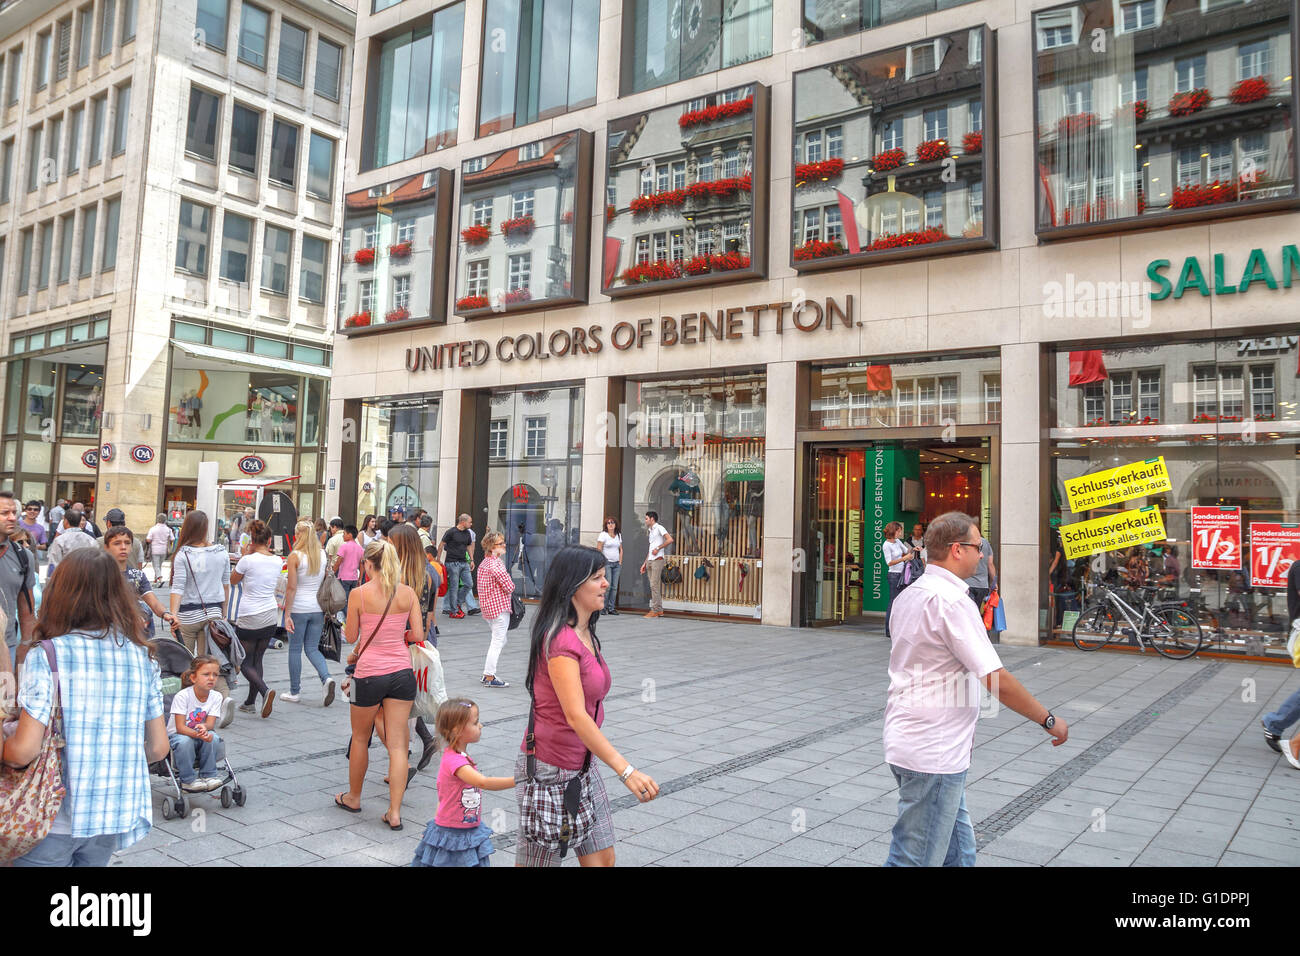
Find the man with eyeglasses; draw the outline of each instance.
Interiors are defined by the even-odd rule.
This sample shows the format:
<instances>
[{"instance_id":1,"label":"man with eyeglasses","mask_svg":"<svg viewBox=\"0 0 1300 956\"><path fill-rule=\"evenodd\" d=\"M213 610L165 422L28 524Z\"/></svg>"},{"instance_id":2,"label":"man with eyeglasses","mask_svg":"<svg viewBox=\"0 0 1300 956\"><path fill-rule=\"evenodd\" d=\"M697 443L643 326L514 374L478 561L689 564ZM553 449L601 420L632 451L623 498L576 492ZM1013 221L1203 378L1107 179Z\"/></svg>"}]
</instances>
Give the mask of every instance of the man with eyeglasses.
<instances>
[{"instance_id":1,"label":"man with eyeglasses","mask_svg":"<svg viewBox=\"0 0 1300 956\"><path fill-rule=\"evenodd\" d=\"M39 521L41 503L35 499L27 502L18 523L23 530L27 531L33 544L38 560L46 553L46 529Z\"/></svg>"},{"instance_id":2,"label":"man with eyeglasses","mask_svg":"<svg viewBox=\"0 0 1300 956\"><path fill-rule=\"evenodd\" d=\"M970 597L977 607L982 611L984 602L988 597L992 589L996 587L997 574L992 547L986 539L980 538L980 559L974 572L966 578L965 582L970 590ZM977 523L976 530L980 530Z\"/></svg>"},{"instance_id":3,"label":"man with eyeglasses","mask_svg":"<svg viewBox=\"0 0 1300 956\"><path fill-rule=\"evenodd\" d=\"M950 512L932 520L925 533L928 561L925 573L896 598L891 613L890 685L884 725L885 758L899 786L898 813L886 866L974 866L976 854L975 837L964 796L980 705L979 682L1006 707L1040 724L1058 746L1067 740L1067 723L1057 718L1005 670L982 625L981 616L968 597L966 579L973 575L983 555L983 541L975 520L959 512Z\"/></svg>"}]
</instances>

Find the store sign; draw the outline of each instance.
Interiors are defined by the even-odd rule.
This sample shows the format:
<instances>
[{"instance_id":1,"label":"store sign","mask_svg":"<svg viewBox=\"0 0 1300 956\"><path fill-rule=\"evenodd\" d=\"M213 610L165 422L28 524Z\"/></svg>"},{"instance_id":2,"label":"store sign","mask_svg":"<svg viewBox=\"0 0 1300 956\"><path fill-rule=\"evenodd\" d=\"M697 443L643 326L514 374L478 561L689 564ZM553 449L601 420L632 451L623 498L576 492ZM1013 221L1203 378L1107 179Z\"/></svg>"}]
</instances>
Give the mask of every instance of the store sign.
<instances>
[{"instance_id":1,"label":"store sign","mask_svg":"<svg viewBox=\"0 0 1300 956\"><path fill-rule=\"evenodd\" d=\"M248 455L241 458L237 463L237 467L240 472L246 475L253 476L257 475L264 471L266 467L266 463L264 459L256 455Z\"/></svg>"},{"instance_id":2,"label":"store sign","mask_svg":"<svg viewBox=\"0 0 1300 956\"><path fill-rule=\"evenodd\" d=\"M94 449L87 449L81 456L81 462L88 468L93 470L97 468L99 463L99 453Z\"/></svg>"},{"instance_id":3,"label":"store sign","mask_svg":"<svg viewBox=\"0 0 1300 956\"><path fill-rule=\"evenodd\" d=\"M494 355L499 362L543 360L581 354L600 354L608 343L617 351L645 348L657 338L661 348L704 344L713 341L736 340L768 334L831 332L838 326L854 330L859 324L854 317L854 297L846 294L843 306L834 298L754 304L702 312L618 322L607 333L603 325L501 336L494 345L483 339L461 341L406 349L406 368L409 372L484 366Z\"/></svg>"},{"instance_id":4,"label":"store sign","mask_svg":"<svg viewBox=\"0 0 1300 956\"><path fill-rule=\"evenodd\" d=\"M1079 558L1106 551L1117 550L1154 541L1165 541L1166 535L1160 510L1156 505L1095 519L1061 525L1060 534L1067 559Z\"/></svg>"},{"instance_id":5,"label":"store sign","mask_svg":"<svg viewBox=\"0 0 1300 956\"><path fill-rule=\"evenodd\" d=\"M1251 523L1249 527L1251 559L1250 565L1251 587L1287 588L1287 576L1291 566L1300 556L1300 524L1264 523Z\"/></svg>"},{"instance_id":6,"label":"store sign","mask_svg":"<svg viewBox=\"0 0 1300 956\"><path fill-rule=\"evenodd\" d=\"M755 460L747 460L736 462L729 462L724 467L724 481L764 481L764 462Z\"/></svg>"},{"instance_id":7,"label":"store sign","mask_svg":"<svg viewBox=\"0 0 1300 956\"><path fill-rule=\"evenodd\" d=\"M1198 569L1237 570L1241 568L1241 524L1240 507L1194 506L1191 509L1192 567Z\"/></svg>"},{"instance_id":8,"label":"store sign","mask_svg":"<svg viewBox=\"0 0 1300 956\"><path fill-rule=\"evenodd\" d=\"M1251 250L1237 280L1237 270L1229 269L1223 253L1213 254L1211 265L1214 295L1219 296L1248 292L1254 283L1262 283L1272 290L1278 290L1280 273L1282 287L1290 288L1296 274L1300 272L1300 250L1293 244L1281 248L1276 271L1263 250L1257 248ZM1191 255L1183 260L1176 281L1162 274L1173 266L1169 259L1158 259L1150 261L1146 271L1148 277L1157 287L1148 294L1151 301L1161 301L1171 296L1178 300L1187 290L1194 290L1206 297L1211 295L1211 286L1200 258Z\"/></svg>"},{"instance_id":9,"label":"store sign","mask_svg":"<svg viewBox=\"0 0 1300 956\"><path fill-rule=\"evenodd\" d=\"M1122 466L1064 481L1071 512L1076 513L1171 490L1172 486L1167 466L1163 456Z\"/></svg>"},{"instance_id":10,"label":"store sign","mask_svg":"<svg viewBox=\"0 0 1300 956\"><path fill-rule=\"evenodd\" d=\"M136 445L131 450L130 454L132 459L139 463L146 464L150 462L154 459L155 453L152 447L147 445Z\"/></svg>"},{"instance_id":11,"label":"store sign","mask_svg":"<svg viewBox=\"0 0 1300 956\"><path fill-rule=\"evenodd\" d=\"M114 447L112 443L104 443L101 447L99 457L100 462L108 462L112 460L114 452Z\"/></svg>"}]
</instances>

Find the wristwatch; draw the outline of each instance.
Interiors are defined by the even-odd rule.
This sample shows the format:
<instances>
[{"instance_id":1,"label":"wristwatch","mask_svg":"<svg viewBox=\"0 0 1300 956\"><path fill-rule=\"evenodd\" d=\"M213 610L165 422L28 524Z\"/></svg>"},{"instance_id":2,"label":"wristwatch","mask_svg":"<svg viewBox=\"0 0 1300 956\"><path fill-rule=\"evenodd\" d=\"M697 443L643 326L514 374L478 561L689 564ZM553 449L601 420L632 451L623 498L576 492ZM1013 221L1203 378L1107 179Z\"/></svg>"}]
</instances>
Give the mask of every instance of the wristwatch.
<instances>
[{"instance_id":1,"label":"wristwatch","mask_svg":"<svg viewBox=\"0 0 1300 956\"><path fill-rule=\"evenodd\" d=\"M1042 723L1043 728L1050 731L1055 726L1056 719L1049 709L1048 715Z\"/></svg>"}]
</instances>

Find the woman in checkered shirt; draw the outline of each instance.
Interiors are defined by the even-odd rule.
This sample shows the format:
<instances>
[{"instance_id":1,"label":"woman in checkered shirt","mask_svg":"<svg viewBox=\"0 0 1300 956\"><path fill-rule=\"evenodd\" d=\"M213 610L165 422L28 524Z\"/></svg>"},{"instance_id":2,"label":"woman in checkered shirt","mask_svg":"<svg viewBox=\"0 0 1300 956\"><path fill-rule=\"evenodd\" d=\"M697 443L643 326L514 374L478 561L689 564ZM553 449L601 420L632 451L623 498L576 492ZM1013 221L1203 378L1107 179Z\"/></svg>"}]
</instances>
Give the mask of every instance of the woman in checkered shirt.
<instances>
[{"instance_id":1,"label":"woman in checkered shirt","mask_svg":"<svg viewBox=\"0 0 1300 956\"><path fill-rule=\"evenodd\" d=\"M485 556L477 570L478 593L484 621L491 626L491 642L486 656L482 684L489 687L507 687L508 683L497 678L496 669L501 651L506 646L514 582L501 559L506 549L504 537L501 533L492 531L484 535L483 546Z\"/></svg>"}]
</instances>

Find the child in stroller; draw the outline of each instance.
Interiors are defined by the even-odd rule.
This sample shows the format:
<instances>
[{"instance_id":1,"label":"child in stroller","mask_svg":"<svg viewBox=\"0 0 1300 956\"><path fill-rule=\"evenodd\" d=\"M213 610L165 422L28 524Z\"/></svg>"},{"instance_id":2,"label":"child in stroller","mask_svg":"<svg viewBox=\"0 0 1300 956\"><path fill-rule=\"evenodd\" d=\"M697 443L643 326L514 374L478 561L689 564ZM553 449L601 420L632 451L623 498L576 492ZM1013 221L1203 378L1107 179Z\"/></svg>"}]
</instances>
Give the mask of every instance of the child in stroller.
<instances>
[{"instance_id":1,"label":"child in stroller","mask_svg":"<svg viewBox=\"0 0 1300 956\"><path fill-rule=\"evenodd\" d=\"M188 816L190 805L186 794L219 790L222 807L245 804L245 793L224 755L224 744L215 732L215 726L228 702L215 688L219 678L220 660L208 655L193 657L184 645L171 639L158 640L158 658L163 677L164 709L168 716L168 732L173 752L152 767L153 772L170 781L174 795L166 798L161 806L164 819Z\"/></svg>"}]
</instances>

